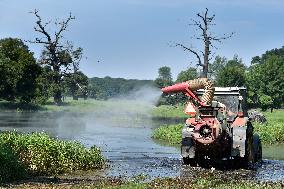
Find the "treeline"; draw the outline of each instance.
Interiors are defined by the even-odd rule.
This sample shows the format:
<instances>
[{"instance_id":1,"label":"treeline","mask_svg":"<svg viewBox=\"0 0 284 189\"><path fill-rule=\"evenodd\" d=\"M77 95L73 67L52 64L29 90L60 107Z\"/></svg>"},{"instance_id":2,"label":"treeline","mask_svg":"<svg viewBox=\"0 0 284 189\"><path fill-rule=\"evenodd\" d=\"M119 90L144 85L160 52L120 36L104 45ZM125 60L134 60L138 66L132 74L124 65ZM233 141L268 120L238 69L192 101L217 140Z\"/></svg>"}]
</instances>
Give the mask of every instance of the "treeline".
<instances>
[{"instance_id":1,"label":"treeline","mask_svg":"<svg viewBox=\"0 0 284 189\"><path fill-rule=\"evenodd\" d=\"M75 67L70 72L56 72L53 64L44 62L48 60L47 57L36 60L33 53L29 49L27 45L20 39L10 38L0 39L0 100L25 103L43 104L51 97L55 98L59 90L62 97L71 96L76 100L81 97L86 99L88 97L100 100L105 100L114 97L126 95L144 86L155 86L162 87L170 85L177 82L181 82L197 78L200 74L197 69L191 67L179 73L175 82L172 77L170 68L165 66L159 69L159 74L156 80L139 80L107 77L103 78L99 78L95 77L90 79ZM284 47L278 49L274 49L266 52L260 56L253 57L250 65L246 66L238 56L228 59L224 57L217 56L209 67L208 77L215 81L215 85L224 87L245 86L248 90L248 102L250 107L255 108L262 108L263 110L284 107ZM66 70L76 63L76 61L82 53L82 49L71 51L58 51L58 56L60 64L65 65ZM161 99L160 104L172 104L184 100L184 96L181 95L176 98ZM61 82L56 82L55 78L59 78Z\"/></svg>"},{"instance_id":2,"label":"treeline","mask_svg":"<svg viewBox=\"0 0 284 189\"><path fill-rule=\"evenodd\" d=\"M25 43L21 39L11 38L0 39L0 100L24 103L42 104L46 102L49 98L54 96L54 92L59 88L63 91L63 95L69 95L74 97L74 99L81 97L87 97L88 78L81 71L66 73L61 79L61 84L59 87L54 81L55 73L51 65L42 64L41 60L37 61L33 54ZM67 58L63 56L62 59Z\"/></svg>"},{"instance_id":3,"label":"treeline","mask_svg":"<svg viewBox=\"0 0 284 189\"><path fill-rule=\"evenodd\" d=\"M100 78L96 77L92 78L89 79L89 83L88 92L90 98L92 98L100 100L106 100L110 98L115 97L123 96L140 89L144 87L149 87L154 86L154 84L153 80L143 80L131 79L117 78L113 78L106 76L108 77Z\"/></svg>"},{"instance_id":4,"label":"treeline","mask_svg":"<svg viewBox=\"0 0 284 189\"><path fill-rule=\"evenodd\" d=\"M270 108L271 112L275 108L284 108L284 47L281 48L270 50L259 56L253 57L250 65L246 66L238 56L234 56L231 60L224 57L217 56L212 64L209 65L208 79L209 78L215 81L215 86L224 87L246 87L248 91L248 104L250 108L260 108L264 110ZM179 73L176 82L172 78L170 68L166 66L159 69L159 75L155 82L160 88L171 84L185 81L197 78L199 74L197 69L191 67L186 70ZM177 103L185 99L181 95L174 98L162 98L160 104L170 104Z\"/></svg>"}]
</instances>

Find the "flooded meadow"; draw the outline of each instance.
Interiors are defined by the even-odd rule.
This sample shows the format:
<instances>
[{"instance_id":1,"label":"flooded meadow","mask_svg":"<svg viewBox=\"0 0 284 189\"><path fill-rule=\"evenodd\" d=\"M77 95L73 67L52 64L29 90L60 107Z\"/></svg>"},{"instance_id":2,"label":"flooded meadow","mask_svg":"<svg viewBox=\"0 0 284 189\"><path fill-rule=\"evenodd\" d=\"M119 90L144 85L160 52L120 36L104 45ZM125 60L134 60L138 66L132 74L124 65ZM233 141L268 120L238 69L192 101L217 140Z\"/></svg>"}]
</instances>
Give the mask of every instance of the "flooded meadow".
<instances>
[{"instance_id":1,"label":"flooded meadow","mask_svg":"<svg viewBox=\"0 0 284 189\"><path fill-rule=\"evenodd\" d=\"M131 114L120 111L115 112L111 111L109 113L95 112L84 113L66 112L38 112L32 113L4 112L0 113L0 127L1 131L15 130L21 132L27 133L36 132L45 132L54 137L65 140L76 140L88 147L95 145L99 147L107 160L107 166L104 170L88 173L88 178L99 176L110 177L119 177L128 178L142 175L150 179L160 177L185 177L205 171L201 168L193 169L182 165L179 147L166 146L151 139L152 130L162 125L167 123L166 120L155 120L150 116L144 113L143 114L135 112ZM252 180L263 181L279 181L284 180L284 156L283 145L274 145L272 146L264 146L263 153L263 163L261 167L255 170L234 170L220 171L214 170L216 173L226 175L242 175L249 176Z\"/></svg>"}]
</instances>

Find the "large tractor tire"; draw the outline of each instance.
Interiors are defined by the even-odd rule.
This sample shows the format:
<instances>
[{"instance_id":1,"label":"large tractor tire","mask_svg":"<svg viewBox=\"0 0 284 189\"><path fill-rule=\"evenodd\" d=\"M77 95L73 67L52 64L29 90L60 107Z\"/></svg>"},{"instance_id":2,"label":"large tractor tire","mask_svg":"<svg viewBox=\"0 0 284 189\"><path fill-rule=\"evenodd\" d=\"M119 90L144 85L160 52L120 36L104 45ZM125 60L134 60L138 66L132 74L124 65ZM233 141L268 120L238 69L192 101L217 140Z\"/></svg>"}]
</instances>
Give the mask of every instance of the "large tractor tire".
<instances>
[{"instance_id":1,"label":"large tractor tire","mask_svg":"<svg viewBox=\"0 0 284 189\"><path fill-rule=\"evenodd\" d=\"M197 165L196 159L195 158L183 157L183 164L186 165L190 165L192 167L196 167Z\"/></svg>"},{"instance_id":2,"label":"large tractor tire","mask_svg":"<svg viewBox=\"0 0 284 189\"><path fill-rule=\"evenodd\" d=\"M262 161L262 146L261 141L258 134L254 134L253 137L253 141L254 157L254 163L261 163Z\"/></svg>"},{"instance_id":3,"label":"large tractor tire","mask_svg":"<svg viewBox=\"0 0 284 189\"><path fill-rule=\"evenodd\" d=\"M195 154L195 151L194 142L192 138L183 138L181 144L182 144L181 147L181 151L183 158L183 164L185 165L189 165L193 167L196 167L197 165Z\"/></svg>"},{"instance_id":4,"label":"large tractor tire","mask_svg":"<svg viewBox=\"0 0 284 189\"><path fill-rule=\"evenodd\" d=\"M254 134L247 137L246 148L246 156L244 159L244 164L245 168L252 169L254 169L256 165L262 162L262 146L261 141L258 134Z\"/></svg>"}]
</instances>

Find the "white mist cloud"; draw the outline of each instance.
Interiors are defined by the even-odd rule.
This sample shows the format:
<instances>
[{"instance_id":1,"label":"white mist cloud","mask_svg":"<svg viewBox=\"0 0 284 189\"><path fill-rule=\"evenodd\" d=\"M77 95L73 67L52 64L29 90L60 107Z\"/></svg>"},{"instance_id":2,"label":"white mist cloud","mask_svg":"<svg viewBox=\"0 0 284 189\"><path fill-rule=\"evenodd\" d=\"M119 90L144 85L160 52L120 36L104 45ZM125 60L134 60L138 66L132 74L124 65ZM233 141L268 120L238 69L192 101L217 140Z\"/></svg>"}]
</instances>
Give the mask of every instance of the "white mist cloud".
<instances>
[{"instance_id":1,"label":"white mist cloud","mask_svg":"<svg viewBox=\"0 0 284 189\"><path fill-rule=\"evenodd\" d=\"M155 87L151 86L142 86L142 87L131 91L131 92L124 96L120 96L120 97L114 99L125 100L133 100L138 102L139 103L144 103L150 105L154 105L158 102L159 98L160 97L162 93L161 90Z\"/></svg>"}]
</instances>

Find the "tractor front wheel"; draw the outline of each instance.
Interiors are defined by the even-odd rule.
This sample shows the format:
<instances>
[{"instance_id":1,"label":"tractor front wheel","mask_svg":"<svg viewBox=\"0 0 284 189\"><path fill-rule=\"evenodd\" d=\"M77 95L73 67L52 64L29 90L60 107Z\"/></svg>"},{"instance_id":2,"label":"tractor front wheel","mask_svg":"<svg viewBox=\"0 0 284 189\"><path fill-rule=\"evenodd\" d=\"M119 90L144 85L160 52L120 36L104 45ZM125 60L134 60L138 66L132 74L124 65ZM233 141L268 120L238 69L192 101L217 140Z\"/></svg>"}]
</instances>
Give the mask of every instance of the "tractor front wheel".
<instances>
[{"instance_id":1,"label":"tractor front wheel","mask_svg":"<svg viewBox=\"0 0 284 189\"><path fill-rule=\"evenodd\" d=\"M196 167L197 166L197 162L196 162L195 158L183 157L183 164L186 165L190 165L192 167Z\"/></svg>"}]
</instances>

